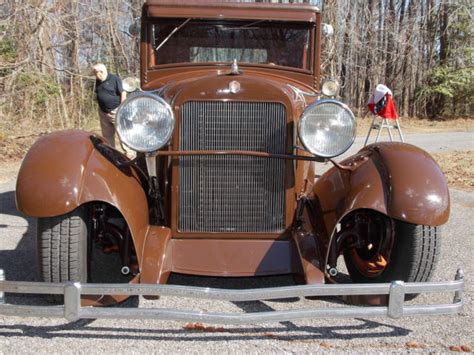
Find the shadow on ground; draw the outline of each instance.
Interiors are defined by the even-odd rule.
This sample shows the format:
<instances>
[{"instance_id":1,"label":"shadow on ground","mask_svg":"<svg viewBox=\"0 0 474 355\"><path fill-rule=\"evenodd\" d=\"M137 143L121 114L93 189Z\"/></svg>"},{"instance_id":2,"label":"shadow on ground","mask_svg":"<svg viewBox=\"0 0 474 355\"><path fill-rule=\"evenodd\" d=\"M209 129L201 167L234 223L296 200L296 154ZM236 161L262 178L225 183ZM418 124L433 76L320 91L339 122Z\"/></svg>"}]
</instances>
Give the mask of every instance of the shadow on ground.
<instances>
[{"instance_id":1,"label":"shadow on ground","mask_svg":"<svg viewBox=\"0 0 474 355\"><path fill-rule=\"evenodd\" d=\"M277 327L273 326L261 327L208 327L201 330L171 329L150 328L146 329L93 326L94 320L82 320L64 325L54 326L4 325L0 325L0 336L11 337L38 337L46 339L64 338L73 339L101 339L108 340L113 339L138 341L180 341L195 342L253 340L260 340L271 339L287 341L321 340L354 339L366 339L382 337L402 337L408 335L411 331L404 328L365 319L356 319L358 324L330 326L298 326L291 322L283 322Z\"/></svg>"},{"instance_id":2,"label":"shadow on ground","mask_svg":"<svg viewBox=\"0 0 474 355\"><path fill-rule=\"evenodd\" d=\"M280 322L278 326L254 327L206 327L200 330L178 329L150 329L94 326L94 320L84 320L56 326L32 326L23 324L7 325L0 325L0 336L9 337L38 337L47 339L58 338L81 339L116 339L170 341L216 341L272 339L290 341L297 341L325 339L348 339L382 337L401 337L410 334L410 330L383 323L357 318L357 324L334 326L299 326L292 322ZM24 222L17 226L2 222L0 226L0 232L3 238L9 238L8 230L19 228L26 229L21 237L11 236L19 240L13 250L0 250L0 268L3 268L8 280L17 281L39 281L35 248L36 223L34 218L26 217L16 210L14 191L0 193L0 215L7 217L21 217ZM185 285L224 288L245 288L268 287L282 285L286 286L294 284L291 277L285 276L250 278L239 278L237 284L235 279L223 278L196 277L181 275L172 275L169 283ZM7 295L7 303L26 305L49 305L41 295ZM263 302L253 301L251 302L233 302L245 313L274 311L273 307ZM121 305L121 307L137 306L135 301L131 300ZM272 302L296 302L297 298L278 300ZM332 303L341 303L335 298Z\"/></svg>"},{"instance_id":3,"label":"shadow on ground","mask_svg":"<svg viewBox=\"0 0 474 355\"><path fill-rule=\"evenodd\" d=\"M36 267L36 256L34 252L35 248L36 223L35 219L25 216L16 209L15 202L15 195L14 191L0 192L0 215L3 215L2 222L0 225L0 234L4 240L2 240L2 248L8 246L12 248L8 250L0 250L0 268L4 270L8 280L39 281L38 274ZM26 230L23 234L18 240L18 229L24 229L26 225ZM16 246L13 250L13 247L16 240Z\"/></svg>"}]
</instances>

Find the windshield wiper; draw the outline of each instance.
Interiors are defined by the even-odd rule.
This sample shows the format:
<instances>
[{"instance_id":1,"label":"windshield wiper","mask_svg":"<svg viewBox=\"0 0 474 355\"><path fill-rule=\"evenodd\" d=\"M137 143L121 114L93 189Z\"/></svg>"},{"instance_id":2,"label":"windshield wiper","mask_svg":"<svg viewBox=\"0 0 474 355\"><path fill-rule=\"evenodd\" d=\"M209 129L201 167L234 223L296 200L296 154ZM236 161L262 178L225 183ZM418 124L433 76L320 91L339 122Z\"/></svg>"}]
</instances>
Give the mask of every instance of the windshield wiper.
<instances>
[{"instance_id":1,"label":"windshield wiper","mask_svg":"<svg viewBox=\"0 0 474 355\"><path fill-rule=\"evenodd\" d=\"M155 48L156 53L173 35L187 24L191 19L192 18L189 18L186 20L180 25L172 30L170 34Z\"/></svg>"},{"instance_id":2,"label":"windshield wiper","mask_svg":"<svg viewBox=\"0 0 474 355\"><path fill-rule=\"evenodd\" d=\"M227 31L246 30L253 30L258 29L261 27L256 27L254 26L263 22L267 22L269 20L259 20L257 21L239 26L235 27L228 27L224 25L216 25L223 31Z\"/></svg>"}]
</instances>

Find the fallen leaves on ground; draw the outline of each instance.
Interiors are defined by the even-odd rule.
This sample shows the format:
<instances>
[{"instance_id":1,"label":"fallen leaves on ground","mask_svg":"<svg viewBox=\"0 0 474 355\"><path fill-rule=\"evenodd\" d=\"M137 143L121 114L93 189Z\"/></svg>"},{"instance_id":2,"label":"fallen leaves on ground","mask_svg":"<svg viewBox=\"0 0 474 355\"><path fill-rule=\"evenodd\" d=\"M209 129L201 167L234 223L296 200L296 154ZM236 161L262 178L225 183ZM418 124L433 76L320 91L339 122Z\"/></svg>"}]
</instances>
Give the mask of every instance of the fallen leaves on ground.
<instances>
[{"instance_id":1,"label":"fallen leaves on ground","mask_svg":"<svg viewBox=\"0 0 474 355\"><path fill-rule=\"evenodd\" d=\"M455 352L468 352L468 353L472 352L472 347L468 345L454 345L449 347L449 350Z\"/></svg>"},{"instance_id":2,"label":"fallen leaves on ground","mask_svg":"<svg viewBox=\"0 0 474 355\"><path fill-rule=\"evenodd\" d=\"M226 332L225 328L221 327L207 326L202 323L198 322L196 323L188 323L183 327L185 330L192 331L215 332Z\"/></svg>"},{"instance_id":3,"label":"fallen leaves on ground","mask_svg":"<svg viewBox=\"0 0 474 355\"><path fill-rule=\"evenodd\" d=\"M407 348L412 349L421 349L426 347L426 345L418 342L416 341L410 341L405 344Z\"/></svg>"},{"instance_id":4,"label":"fallen leaves on ground","mask_svg":"<svg viewBox=\"0 0 474 355\"><path fill-rule=\"evenodd\" d=\"M333 347L330 343L325 342L321 342L320 345L320 347L327 349L329 349Z\"/></svg>"},{"instance_id":5,"label":"fallen leaves on ground","mask_svg":"<svg viewBox=\"0 0 474 355\"><path fill-rule=\"evenodd\" d=\"M273 333L269 333L267 332L262 334L266 337L273 338L277 339L279 337L275 334Z\"/></svg>"},{"instance_id":6,"label":"fallen leaves on ground","mask_svg":"<svg viewBox=\"0 0 474 355\"><path fill-rule=\"evenodd\" d=\"M455 152L433 154L435 161L439 164L447 179L449 185L463 189L474 190L474 151L453 151Z\"/></svg>"},{"instance_id":7,"label":"fallen leaves on ground","mask_svg":"<svg viewBox=\"0 0 474 355\"><path fill-rule=\"evenodd\" d=\"M8 161L15 160L19 159L23 157L34 142L37 137L34 138L32 137L17 138L13 137L5 137L0 140L0 161Z\"/></svg>"}]
</instances>

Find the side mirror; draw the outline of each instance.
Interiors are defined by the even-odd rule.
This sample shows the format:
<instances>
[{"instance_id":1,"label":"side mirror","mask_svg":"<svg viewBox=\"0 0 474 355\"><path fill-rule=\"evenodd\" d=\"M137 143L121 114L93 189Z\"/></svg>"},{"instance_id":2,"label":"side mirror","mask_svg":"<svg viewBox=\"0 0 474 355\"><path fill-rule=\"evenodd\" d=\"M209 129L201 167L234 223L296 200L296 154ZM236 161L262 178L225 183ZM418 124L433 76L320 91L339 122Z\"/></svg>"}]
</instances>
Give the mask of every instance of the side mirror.
<instances>
[{"instance_id":1,"label":"side mirror","mask_svg":"<svg viewBox=\"0 0 474 355\"><path fill-rule=\"evenodd\" d=\"M129 34L134 37L138 37L140 35L141 29L141 17L138 17L134 19L132 23L129 27Z\"/></svg>"},{"instance_id":2,"label":"side mirror","mask_svg":"<svg viewBox=\"0 0 474 355\"><path fill-rule=\"evenodd\" d=\"M334 34L334 30L333 26L329 24L323 23L322 28L322 33L324 37L329 38L333 36Z\"/></svg>"}]
</instances>

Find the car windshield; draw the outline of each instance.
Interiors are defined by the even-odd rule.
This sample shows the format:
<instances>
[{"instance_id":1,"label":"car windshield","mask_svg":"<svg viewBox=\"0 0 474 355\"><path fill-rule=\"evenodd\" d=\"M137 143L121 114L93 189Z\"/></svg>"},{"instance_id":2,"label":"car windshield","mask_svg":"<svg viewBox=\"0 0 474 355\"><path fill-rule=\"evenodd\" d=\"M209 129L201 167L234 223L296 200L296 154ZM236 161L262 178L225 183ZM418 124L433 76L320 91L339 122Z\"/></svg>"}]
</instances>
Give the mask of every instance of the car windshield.
<instances>
[{"instance_id":1,"label":"car windshield","mask_svg":"<svg viewBox=\"0 0 474 355\"><path fill-rule=\"evenodd\" d=\"M309 23L293 23L262 20L258 21L225 21L178 19L160 19L158 23L152 25L152 37L154 52L154 65L185 63L231 63L235 59L240 63L276 65L309 70L311 57L311 32L314 26Z\"/></svg>"}]
</instances>

